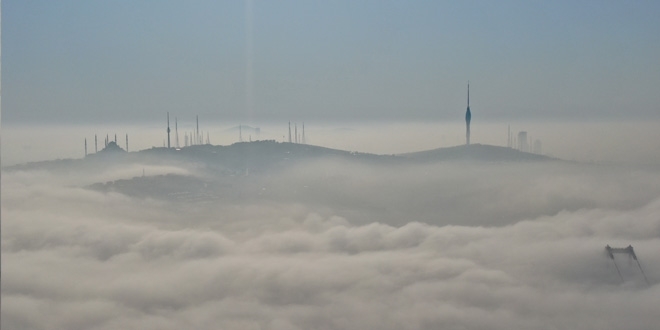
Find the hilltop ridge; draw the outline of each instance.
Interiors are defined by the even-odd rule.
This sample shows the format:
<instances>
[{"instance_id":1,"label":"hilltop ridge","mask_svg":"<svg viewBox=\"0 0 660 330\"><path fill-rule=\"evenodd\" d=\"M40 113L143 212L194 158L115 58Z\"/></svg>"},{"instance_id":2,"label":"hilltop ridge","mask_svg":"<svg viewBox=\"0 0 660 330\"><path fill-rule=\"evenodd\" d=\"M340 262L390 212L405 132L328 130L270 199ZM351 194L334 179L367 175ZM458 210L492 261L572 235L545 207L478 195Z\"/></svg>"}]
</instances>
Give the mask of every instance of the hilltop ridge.
<instances>
[{"instance_id":1,"label":"hilltop ridge","mask_svg":"<svg viewBox=\"0 0 660 330\"><path fill-rule=\"evenodd\" d=\"M401 156L425 162L434 161L477 161L496 162L519 161L543 161L558 160L558 159L542 155L520 151L512 148L491 145L477 144L470 144L451 147L446 147L423 151L403 154Z\"/></svg>"},{"instance_id":2,"label":"hilltop ridge","mask_svg":"<svg viewBox=\"0 0 660 330\"><path fill-rule=\"evenodd\" d=\"M475 144L441 148L417 152L392 155L382 155L369 153L353 152L319 146L267 140L249 142L240 142L225 146L205 144L178 148L170 148L156 147L133 152L126 152L119 147L86 156L80 159L63 159L23 164L7 167L6 170L40 168L63 169L70 167L102 166L107 163L140 162L164 164L170 162L188 162L201 163L207 166L232 170L243 170L248 167L257 171L279 168L296 162L329 158L377 164L460 161L499 162L553 161L558 159L540 155L524 152L509 148L489 145Z\"/></svg>"}]
</instances>

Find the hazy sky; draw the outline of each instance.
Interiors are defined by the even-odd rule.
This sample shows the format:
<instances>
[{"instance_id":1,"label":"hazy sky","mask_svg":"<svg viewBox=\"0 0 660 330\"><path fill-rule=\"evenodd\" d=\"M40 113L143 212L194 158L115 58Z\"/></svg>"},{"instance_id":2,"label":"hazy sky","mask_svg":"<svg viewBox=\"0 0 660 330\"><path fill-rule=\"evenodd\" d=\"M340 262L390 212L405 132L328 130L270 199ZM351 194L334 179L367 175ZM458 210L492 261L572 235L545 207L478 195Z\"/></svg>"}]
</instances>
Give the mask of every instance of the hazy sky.
<instances>
[{"instance_id":1,"label":"hazy sky","mask_svg":"<svg viewBox=\"0 0 660 330\"><path fill-rule=\"evenodd\" d=\"M473 120L584 120L659 119L660 54L660 3L656 1L410 1L162 1L28 1L6 0L2 4L2 115L4 123L71 122L89 123L159 121L167 110L181 118L199 114L211 120L399 120L461 120L465 107L465 84L471 80Z\"/></svg>"}]
</instances>

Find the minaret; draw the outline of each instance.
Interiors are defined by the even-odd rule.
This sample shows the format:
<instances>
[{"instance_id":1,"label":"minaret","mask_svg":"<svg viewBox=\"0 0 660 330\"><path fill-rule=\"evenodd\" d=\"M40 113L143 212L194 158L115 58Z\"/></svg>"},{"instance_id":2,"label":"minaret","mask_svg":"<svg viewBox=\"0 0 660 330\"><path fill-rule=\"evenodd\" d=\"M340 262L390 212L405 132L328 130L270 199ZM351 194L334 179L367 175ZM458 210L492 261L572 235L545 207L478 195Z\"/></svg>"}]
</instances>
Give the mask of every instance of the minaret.
<instances>
[{"instance_id":1,"label":"minaret","mask_svg":"<svg viewBox=\"0 0 660 330\"><path fill-rule=\"evenodd\" d=\"M196 131L195 144L201 144L199 133L199 125L198 114L196 117Z\"/></svg>"},{"instance_id":2,"label":"minaret","mask_svg":"<svg viewBox=\"0 0 660 330\"><path fill-rule=\"evenodd\" d=\"M470 145L470 129L471 113L469 103L469 83L468 81L467 98L467 109L465 117L466 123L466 145Z\"/></svg>"},{"instance_id":3,"label":"minaret","mask_svg":"<svg viewBox=\"0 0 660 330\"><path fill-rule=\"evenodd\" d=\"M298 138L297 123L294 123L294 127L295 139L295 143L298 143Z\"/></svg>"},{"instance_id":4,"label":"minaret","mask_svg":"<svg viewBox=\"0 0 660 330\"><path fill-rule=\"evenodd\" d=\"M170 131L171 133L169 118L169 112L167 112L167 147L169 150L170 146Z\"/></svg>"},{"instance_id":5,"label":"minaret","mask_svg":"<svg viewBox=\"0 0 660 330\"><path fill-rule=\"evenodd\" d=\"M99 152L98 151L97 136L95 133L95 153Z\"/></svg>"},{"instance_id":6,"label":"minaret","mask_svg":"<svg viewBox=\"0 0 660 330\"><path fill-rule=\"evenodd\" d=\"M239 142L243 142L242 135L242 126L243 125L239 124Z\"/></svg>"},{"instance_id":7,"label":"minaret","mask_svg":"<svg viewBox=\"0 0 660 330\"><path fill-rule=\"evenodd\" d=\"M303 122L302 127L302 144L306 144L305 133L305 127Z\"/></svg>"},{"instance_id":8,"label":"minaret","mask_svg":"<svg viewBox=\"0 0 660 330\"><path fill-rule=\"evenodd\" d=\"M87 155L87 140L85 137L85 144L84 142L85 150L85 158Z\"/></svg>"},{"instance_id":9,"label":"minaret","mask_svg":"<svg viewBox=\"0 0 660 330\"><path fill-rule=\"evenodd\" d=\"M128 134L126 134L126 152L128 152L129 151L128 146Z\"/></svg>"}]
</instances>

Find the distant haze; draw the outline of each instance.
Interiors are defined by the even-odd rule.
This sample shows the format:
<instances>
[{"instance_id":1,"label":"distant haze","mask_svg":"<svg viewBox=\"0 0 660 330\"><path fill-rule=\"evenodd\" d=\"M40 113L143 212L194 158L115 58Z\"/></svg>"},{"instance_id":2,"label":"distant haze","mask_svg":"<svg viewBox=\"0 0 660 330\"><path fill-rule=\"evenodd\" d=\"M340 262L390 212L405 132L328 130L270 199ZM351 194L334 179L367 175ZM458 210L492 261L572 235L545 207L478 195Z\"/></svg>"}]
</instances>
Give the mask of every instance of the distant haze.
<instances>
[{"instance_id":1,"label":"distant haze","mask_svg":"<svg viewBox=\"0 0 660 330\"><path fill-rule=\"evenodd\" d=\"M487 122L472 120L472 143L506 146L509 126L514 137L520 131L526 131L531 139L541 141L543 154L567 160L575 160L583 162L606 162L660 165L660 123L632 121L618 122ZM117 124L93 125L47 125L43 124L3 125L2 161L4 166L33 161L39 161L64 158L80 158L84 156L84 139L87 139L89 154L94 152L94 134L97 134L100 150L107 133L112 141L116 132L119 146L125 148L125 135L129 134L129 152L156 147L162 147L167 138L165 117L161 122L141 125ZM381 154L399 154L465 144L465 123L458 121L420 123L416 122L312 122L305 122L306 143L310 144L345 150ZM200 120L200 128L206 140L207 132L211 143L217 145L229 145L239 141L239 131L230 129L247 123L232 122L225 123L207 122L203 116ZM288 141L288 122L248 123L252 127L260 127L259 135L246 129L242 135L244 141L269 140ZM194 117L179 120L179 142L183 146L185 134L190 134L195 128ZM299 135L302 135L302 122L292 122L292 132L297 124ZM174 126L172 122L171 144L175 143Z\"/></svg>"}]
</instances>

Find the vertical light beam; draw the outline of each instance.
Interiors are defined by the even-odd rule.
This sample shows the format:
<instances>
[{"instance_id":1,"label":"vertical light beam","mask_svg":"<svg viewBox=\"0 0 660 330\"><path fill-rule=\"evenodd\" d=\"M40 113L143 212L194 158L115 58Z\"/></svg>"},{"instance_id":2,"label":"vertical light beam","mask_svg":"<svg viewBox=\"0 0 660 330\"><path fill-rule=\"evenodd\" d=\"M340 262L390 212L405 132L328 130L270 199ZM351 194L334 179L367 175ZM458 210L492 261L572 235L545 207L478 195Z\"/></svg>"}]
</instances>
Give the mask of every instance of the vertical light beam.
<instances>
[{"instance_id":1,"label":"vertical light beam","mask_svg":"<svg viewBox=\"0 0 660 330\"><path fill-rule=\"evenodd\" d=\"M171 133L169 118L169 112L167 112L167 147L169 150L170 146L170 131Z\"/></svg>"},{"instance_id":2,"label":"vertical light beam","mask_svg":"<svg viewBox=\"0 0 660 330\"><path fill-rule=\"evenodd\" d=\"M180 148L179 140L178 129L178 121L176 116L175 118L175 144L176 148Z\"/></svg>"},{"instance_id":3,"label":"vertical light beam","mask_svg":"<svg viewBox=\"0 0 660 330\"><path fill-rule=\"evenodd\" d=\"M470 128L471 114L469 102L469 83L468 81L467 94L467 109L465 117L466 123L466 145L470 145Z\"/></svg>"},{"instance_id":4,"label":"vertical light beam","mask_svg":"<svg viewBox=\"0 0 660 330\"><path fill-rule=\"evenodd\" d=\"M253 0L246 0L245 5L245 29L246 33L245 54L245 100L246 114L249 120L253 116L254 99L253 64L253 15Z\"/></svg>"}]
</instances>

